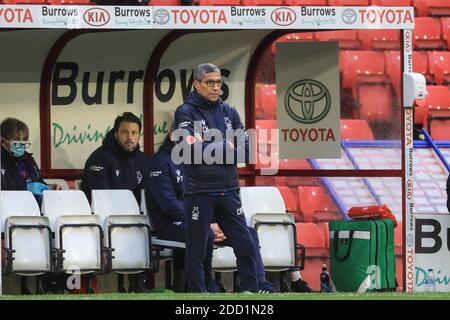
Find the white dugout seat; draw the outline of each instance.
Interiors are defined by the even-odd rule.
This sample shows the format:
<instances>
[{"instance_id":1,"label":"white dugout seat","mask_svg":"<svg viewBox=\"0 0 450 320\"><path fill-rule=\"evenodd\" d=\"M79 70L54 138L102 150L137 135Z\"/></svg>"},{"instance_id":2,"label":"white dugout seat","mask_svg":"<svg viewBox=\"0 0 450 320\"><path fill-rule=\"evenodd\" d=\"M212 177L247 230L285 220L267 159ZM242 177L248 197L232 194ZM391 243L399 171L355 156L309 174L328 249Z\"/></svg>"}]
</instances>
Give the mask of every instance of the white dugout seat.
<instances>
[{"instance_id":1,"label":"white dugout seat","mask_svg":"<svg viewBox=\"0 0 450 320\"><path fill-rule=\"evenodd\" d=\"M294 268L303 269L303 259L300 266L297 266L297 249L301 248L303 251L302 256L304 259L304 247L297 246L296 235L296 229L294 217L289 213L287 213L284 201L277 187L256 186L252 187L242 187L240 190L242 205L247 222L249 226L253 227L257 230L260 244L260 251L266 271L285 271Z\"/></svg>"},{"instance_id":2,"label":"white dugout seat","mask_svg":"<svg viewBox=\"0 0 450 320\"><path fill-rule=\"evenodd\" d=\"M62 190L68 190L70 189L68 184L66 180L64 179L44 179L44 180L48 185L52 184L56 184L60 186L61 186Z\"/></svg>"},{"instance_id":3,"label":"white dugout seat","mask_svg":"<svg viewBox=\"0 0 450 320\"><path fill-rule=\"evenodd\" d=\"M171 255L170 249L179 248L185 249L185 243L183 242L173 241L160 239L152 234L152 245L155 247L159 247L164 251L160 251L162 256L167 256ZM154 230L151 213L148 209L146 202L146 198L145 189L141 189L141 198L140 209L142 213L148 217L150 226L152 231Z\"/></svg>"},{"instance_id":4,"label":"white dugout seat","mask_svg":"<svg viewBox=\"0 0 450 320\"><path fill-rule=\"evenodd\" d=\"M112 252L109 256L109 264L111 269L119 273L123 273L128 274L141 272L152 267L151 262L151 232L148 217L140 213L140 208L133 194L130 190L92 190L91 207L93 213L99 216L105 232L104 245Z\"/></svg>"},{"instance_id":5,"label":"white dugout seat","mask_svg":"<svg viewBox=\"0 0 450 320\"><path fill-rule=\"evenodd\" d=\"M102 246L101 242L102 236L102 232L99 216L93 215L88 201L84 193L78 190L62 190L58 191L48 190L43 191L43 197L41 209L43 215L48 217L51 228L55 234L54 245L58 253L58 270L68 273L82 274L102 270Z\"/></svg>"},{"instance_id":6,"label":"white dugout seat","mask_svg":"<svg viewBox=\"0 0 450 320\"><path fill-rule=\"evenodd\" d=\"M49 221L47 217L41 217L39 207L32 193L28 191L0 191L0 225L5 241L7 272L11 272L26 276L33 276L52 271L51 232L49 225Z\"/></svg>"},{"instance_id":7,"label":"white dugout seat","mask_svg":"<svg viewBox=\"0 0 450 320\"><path fill-rule=\"evenodd\" d=\"M256 213L264 214L269 213L283 213L287 217L284 201L277 188L271 187L242 187L240 194L246 220L249 227L255 227L254 221L251 220ZM222 272L231 271L237 271L236 258L231 247L218 247L213 252L212 266L215 271ZM265 266L270 262L271 266L273 262L272 252L270 239L271 235L265 236L266 229L264 226L261 230L261 234L258 232L261 248L261 252ZM279 226L276 228L272 228L287 234L285 228ZM262 244L266 238L268 240L264 250ZM264 254L262 253L267 250L266 259ZM282 217L276 216L277 219Z\"/></svg>"}]
</instances>

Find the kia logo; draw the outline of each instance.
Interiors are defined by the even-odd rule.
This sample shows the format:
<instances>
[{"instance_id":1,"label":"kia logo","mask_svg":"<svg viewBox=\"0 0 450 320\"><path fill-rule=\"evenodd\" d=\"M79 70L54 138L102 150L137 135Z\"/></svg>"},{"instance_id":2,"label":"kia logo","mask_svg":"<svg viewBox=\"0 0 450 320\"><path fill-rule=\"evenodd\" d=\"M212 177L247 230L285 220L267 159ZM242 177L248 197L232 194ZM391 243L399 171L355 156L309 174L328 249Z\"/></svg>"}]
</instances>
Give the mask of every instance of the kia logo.
<instances>
[{"instance_id":1,"label":"kia logo","mask_svg":"<svg viewBox=\"0 0 450 320\"><path fill-rule=\"evenodd\" d=\"M331 97L329 91L321 82L310 79L304 79L296 82L289 87L285 94L284 101L285 108L290 117L296 121L305 124L310 124L318 122L325 118L329 112L331 107Z\"/></svg>"},{"instance_id":2,"label":"kia logo","mask_svg":"<svg viewBox=\"0 0 450 320\"><path fill-rule=\"evenodd\" d=\"M271 15L271 20L276 24L280 26L286 26L290 25L295 22L296 18L296 12L289 8L284 7L282 8L278 8L273 11Z\"/></svg>"},{"instance_id":3,"label":"kia logo","mask_svg":"<svg viewBox=\"0 0 450 320\"><path fill-rule=\"evenodd\" d=\"M96 27L105 25L109 22L110 18L109 12L107 10L100 8L91 8L84 13L83 17L86 23L92 26Z\"/></svg>"}]
</instances>

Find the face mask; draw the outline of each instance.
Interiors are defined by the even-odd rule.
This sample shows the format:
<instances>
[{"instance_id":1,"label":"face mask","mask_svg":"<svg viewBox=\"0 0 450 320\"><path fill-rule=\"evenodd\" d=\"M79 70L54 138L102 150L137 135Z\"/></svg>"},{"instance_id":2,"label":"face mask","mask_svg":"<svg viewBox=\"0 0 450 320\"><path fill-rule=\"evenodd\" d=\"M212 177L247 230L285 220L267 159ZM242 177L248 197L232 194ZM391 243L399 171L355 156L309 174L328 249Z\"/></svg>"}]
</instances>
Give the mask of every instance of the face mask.
<instances>
[{"instance_id":1,"label":"face mask","mask_svg":"<svg viewBox=\"0 0 450 320\"><path fill-rule=\"evenodd\" d=\"M18 158L24 155L25 151L25 145L17 145L16 143L12 143L10 146L10 151L12 156Z\"/></svg>"}]
</instances>

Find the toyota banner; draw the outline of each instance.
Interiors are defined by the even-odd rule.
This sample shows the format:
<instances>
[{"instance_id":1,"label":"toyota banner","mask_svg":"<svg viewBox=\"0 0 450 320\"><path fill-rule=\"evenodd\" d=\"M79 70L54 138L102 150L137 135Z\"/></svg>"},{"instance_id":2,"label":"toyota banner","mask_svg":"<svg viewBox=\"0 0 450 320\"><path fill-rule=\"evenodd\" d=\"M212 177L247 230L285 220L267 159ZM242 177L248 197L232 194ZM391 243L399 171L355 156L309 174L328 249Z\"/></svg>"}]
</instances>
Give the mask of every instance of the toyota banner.
<instances>
[{"instance_id":1,"label":"toyota banner","mask_svg":"<svg viewBox=\"0 0 450 320\"><path fill-rule=\"evenodd\" d=\"M289 159L302 158L306 159L325 158L341 158L340 137L340 104L338 46L338 42L318 43L303 42L305 43L277 43L276 68L277 96L277 114L279 133L280 158Z\"/></svg>"}]
</instances>

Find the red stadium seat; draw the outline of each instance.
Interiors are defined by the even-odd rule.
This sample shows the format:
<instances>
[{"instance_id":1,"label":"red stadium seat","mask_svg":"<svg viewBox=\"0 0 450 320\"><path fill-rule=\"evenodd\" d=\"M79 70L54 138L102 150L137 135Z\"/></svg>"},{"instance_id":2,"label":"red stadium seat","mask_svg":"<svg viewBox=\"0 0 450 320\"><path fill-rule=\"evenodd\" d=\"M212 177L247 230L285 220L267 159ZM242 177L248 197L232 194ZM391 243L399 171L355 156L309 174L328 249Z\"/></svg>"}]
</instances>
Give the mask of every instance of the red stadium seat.
<instances>
[{"instance_id":1,"label":"red stadium seat","mask_svg":"<svg viewBox=\"0 0 450 320\"><path fill-rule=\"evenodd\" d=\"M311 167L309 163L306 159L280 159L279 162L279 166L280 170L294 170L307 169L311 169Z\"/></svg>"},{"instance_id":2,"label":"red stadium seat","mask_svg":"<svg viewBox=\"0 0 450 320\"><path fill-rule=\"evenodd\" d=\"M317 228L321 234L323 239L324 239L325 247L329 248L329 223L327 222L321 222L316 224Z\"/></svg>"},{"instance_id":3,"label":"red stadium seat","mask_svg":"<svg viewBox=\"0 0 450 320\"><path fill-rule=\"evenodd\" d=\"M67 5L71 4L75 5L91 5L89 4L95 5L95 3L94 3L89 0L47 0L49 4L56 5Z\"/></svg>"},{"instance_id":4,"label":"red stadium seat","mask_svg":"<svg viewBox=\"0 0 450 320\"><path fill-rule=\"evenodd\" d=\"M418 16L450 16L450 1L446 0L414 0L414 4L417 10Z\"/></svg>"},{"instance_id":5,"label":"red stadium seat","mask_svg":"<svg viewBox=\"0 0 450 320\"><path fill-rule=\"evenodd\" d=\"M315 32L315 38L320 41L330 41L335 40L339 41L339 49L361 49L362 47L361 43L357 36L357 30L342 30L338 31L331 31Z\"/></svg>"},{"instance_id":6,"label":"red stadium seat","mask_svg":"<svg viewBox=\"0 0 450 320\"><path fill-rule=\"evenodd\" d=\"M287 42L293 42L310 41L314 41L314 33L312 32L305 32L303 33L291 33L283 36L279 38L273 43L272 44L271 49L271 53L274 54L276 53L276 43Z\"/></svg>"},{"instance_id":7,"label":"red stadium seat","mask_svg":"<svg viewBox=\"0 0 450 320\"><path fill-rule=\"evenodd\" d=\"M386 122L392 119L393 115L392 99L393 99L390 86L385 85L381 84L373 84L371 85L363 85L359 87L357 92L358 96L359 106L359 118L364 119L370 122L375 122L379 121Z\"/></svg>"},{"instance_id":8,"label":"red stadium seat","mask_svg":"<svg viewBox=\"0 0 450 320\"><path fill-rule=\"evenodd\" d=\"M322 232L317 227L316 223L296 223L297 243L305 246L307 250L311 248L325 248L325 241Z\"/></svg>"},{"instance_id":9,"label":"red stadium seat","mask_svg":"<svg viewBox=\"0 0 450 320\"><path fill-rule=\"evenodd\" d=\"M432 137L439 140L445 139L446 141L449 134L448 133L450 114L450 91L447 87L443 86L427 86L426 106L427 108L427 117L424 122L424 127L430 132Z\"/></svg>"},{"instance_id":10,"label":"red stadium seat","mask_svg":"<svg viewBox=\"0 0 450 320\"><path fill-rule=\"evenodd\" d=\"M429 119L431 120L428 129L434 141L435 140L450 140L450 118L448 119Z\"/></svg>"},{"instance_id":11,"label":"red stadium seat","mask_svg":"<svg viewBox=\"0 0 450 320\"><path fill-rule=\"evenodd\" d=\"M400 98L401 94L401 72L400 63L401 65L400 51L384 51L385 67L386 74L389 78L391 83L395 90L397 98ZM415 65L415 61L413 56L413 65Z\"/></svg>"},{"instance_id":12,"label":"red stadium seat","mask_svg":"<svg viewBox=\"0 0 450 320\"><path fill-rule=\"evenodd\" d=\"M341 119L341 126L340 124L341 132L341 140L374 140L374 135L367 122L367 121L359 119Z\"/></svg>"},{"instance_id":13,"label":"red stadium seat","mask_svg":"<svg viewBox=\"0 0 450 320\"><path fill-rule=\"evenodd\" d=\"M242 5L242 1L240 0L199 0L199 5L202 6L240 6Z\"/></svg>"},{"instance_id":14,"label":"red stadium seat","mask_svg":"<svg viewBox=\"0 0 450 320\"><path fill-rule=\"evenodd\" d=\"M317 186L300 186L297 188L298 198L298 209L303 218L304 222L309 222L328 221L332 219L340 218L340 215L336 207L331 199L326 192L323 187Z\"/></svg>"},{"instance_id":15,"label":"red stadium seat","mask_svg":"<svg viewBox=\"0 0 450 320\"><path fill-rule=\"evenodd\" d=\"M446 45L441 36L441 23L440 19L436 18L426 17L416 17L415 20L415 27L413 30L413 45L415 49L422 49L429 50L434 49L438 50L443 49L447 46Z\"/></svg>"},{"instance_id":16,"label":"red stadium seat","mask_svg":"<svg viewBox=\"0 0 450 320\"><path fill-rule=\"evenodd\" d=\"M278 138L272 136L271 129L277 129L277 124L276 120L256 120L255 126L257 138L257 162L255 166L257 169L266 168L270 167L274 165L278 166L278 158L277 154L271 155L277 151L273 149L278 145ZM273 164L274 163L261 164L261 156L264 157L264 162L267 162L266 158L270 157L271 161L274 156L277 163ZM267 130L266 134L260 134L261 130Z\"/></svg>"},{"instance_id":17,"label":"red stadium seat","mask_svg":"<svg viewBox=\"0 0 450 320\"><path fill-rule=\"evenodd\" d=\"M280 6L284 5L284 0L243 0L243 4L246 6Z\"/></svg>"},{"instance_id":18,"label":"red stadium seat","mask_svg":"<svg viewBox=\"0 0 450 320\"><path fill-rule=\"evenodd\" d=\"M387 29L385 30L381 29L379 30L375 29L373 30L358 30L358 37L360 40L364 49L394 50L400 50L400 35L399 30L395 30Z\"/></svg>"},{"instance_id":19,"label":"red stadium seat","mask_svg":"<svg viewBox=\"0 0 450 320\"><path fill-rule=\"evenodd\" d=\"M340 68L342 75L342 88L351 88L355 87L357 83L384 83L388 80L384 73L384 56L382 52L370 51L352 51L341 51L340 56Z\"/></svg>"},{"instance_id":20,"label":"red stadium seat","mask_svg":"<svg viewBox=\"0 0 450 320\"><path fill-rule=\"evenodd\" d=\"M413 118L414 123L417 127L422 128L428 117L428 108L426 104L426 101L421 101L421 103L415 106L414 109L414 120Z\"/></svg>"},{"instance_id":21,"label":"red stadium seat","mask_svg":"<svg viewBox=\"0 0 450 320\"><path fill-rule=\"evenodd\" d=\"M415 72L422 73L425 77L427 81L427 83L430 83L434 81L429 71L428 58L427 53L424 51L413 51L413 71Z\"/></svg>"},{"instance_id":22,"label":"red stadium seat","mask_svg":"<svg viewBox=\"0 0 450 320\"><path fill-rule=\"evenodd\" d=\"M443 40L446 41L447 45L447 50L449 50L450 52L450 18L441 18L442 32Z\"/></svg>"},{"instance_id":23,"label":"red stadium seat","mask_svg":"<svg viewBox=\"0 0 450 320\"><path fill-rule=\"evenodd\" d=\"M443 86L427 86L427 90L426 103L428 107L429 111L438 111L447 113L448 110L450 110L450 91L447 87Z\"/></svg>"},{"instance_id":24,"label":"red stadium seat","mask_svg":"<svg viewBox=\"0 0 450 320\"><path fill-rule=\"evenodd\" d=\"M305 268L301 272L303 279L308 282L308 286L317 291L320 291L320 279L319 275L323 264L329 264L329 249L327 245L321 228L319 228L315 223L296 223L297 239L297 243L306 246L306 251Z\"/></svg>"},{"instance_id":25,"label":"red stadium seat","mask_svg":"<svg viewBox=\"0 0 450 320\"><path fill-rule=\"evenodd\" d=\"M447 87L443 86L427 86L426 104L428 108L427 113L427 118L423 126L431 133L431 135L434 139L441 140L449 140L450 138L449 134L450 120L450 91Z\"/></svg>"},{"instance_id":26,"label":"red stadium seat","mask_svg":"<svg viewBox=\"0 0 450 320\"><path fill-rule=\"evenodd\" d=\"M327 6L327 0L285 0L285 5L292 6Z\"/></svg>"},{"instance_id":27,"label":"red stadium seat","mask_svg":"<svg viewBox=\"0 0 450 320\"><path fill-rule=\"evenodd\" d=\"M49 3L45 0L4 0L3 3L6 4L42 4L40 5Z\"/></svg>"},{"instance_id":28,"label":"red stadium seat","mask_svg":"<svg viewBox=\"0 0 450 320\"><path fill-rule=\"evenodd\" d=\"M412 0L371 0L371 5L376 6L411 6L411 4Z\"/></svg>"},{"instance_id":29,"label":"red stadium seat","mask_svg":"<svg viewBox=\"0 0 450 320\"><path fill-rule=\"evenodd\" d=\"M399 51L384 51L385 63L385 69L390 81L394 88L396 93L396 97L400 98L401 90L401 72L400 63L401 63ZM423 74L425 76L427 83L433 83L434 81L433 76L429 73L428 64L428 57L426 51L413 51L413 71Z\"/></svg>"},{"instance_id":30,"label":"red stadium seat","mask_svg":"<svg viewBox=\"0 0 450 320\"><path fill-rule=\"evenodd\" d=\"M428 52L428 63L430 72L434 77L435 83L438 85L446 85L450 83L450 52L446 51L434 51L432 52Z\"/></svg>"},{"instance_id":31,"label":"red stadium seat","mask_svg":"<svg viewBox=\"0 0 450 320\"><path fill-rule=\"evenodd\" d=\"M283 198L285 205L287 211L294 214L294 216L297 212L297 203L295 198L294 195L289 187L285 186L278 186L278 188Z\"/></svg>"},{"instance_id":32,"label":"red stadium seat","mask_svg":"<svg viewBox=\"0 0 450 320\"><path fill-rule=\"evenodd\" d=\"M328 0L328 5L331 6L369 6L369 0Z\"/></svg>"},{"instance_id":33,"label":"red stadium seat","mask_svg":"<svg viewBox=\"0 0 450 320\"><path fill-rule=\"evenodd\" d=\"M265 118L268 119L275 119L276 117L276 85L274 84L265 84L261 86L260 85L259 97L256 99L259 99L259 106L263 113Z\"/></svg>"},{"instance_id":34,"label":"red stadium seat","mask_svg":"<svg viewBox=\"0 0 450 320\"><path fill-rule=\"evenodd\" d=\"M179 0L149 0L148 5L155 6L179 6L181 5L181 1Z\"/></svg>"}]
</instances>

